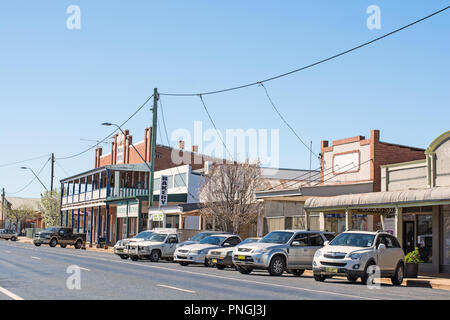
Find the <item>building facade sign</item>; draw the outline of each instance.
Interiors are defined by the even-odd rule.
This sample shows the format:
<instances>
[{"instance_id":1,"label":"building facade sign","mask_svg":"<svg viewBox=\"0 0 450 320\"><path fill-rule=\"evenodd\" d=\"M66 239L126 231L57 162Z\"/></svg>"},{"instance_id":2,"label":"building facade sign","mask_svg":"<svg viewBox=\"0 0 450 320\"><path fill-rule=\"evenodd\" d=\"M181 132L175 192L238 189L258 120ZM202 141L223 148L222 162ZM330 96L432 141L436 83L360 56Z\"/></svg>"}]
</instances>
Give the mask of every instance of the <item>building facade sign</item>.
<instances>
[{"instance_id":1,"label":"building facade sign","mask_svg":"<svg viewBox=\"0 0 450 320\"><path fill-rule=\"evenodd\" d=\"M169 177L165 175L162 175L160 178L160 192L159 203L159 207L162 207L167 206L168 194L168 181Z\"/></svg>"}]
</instances>

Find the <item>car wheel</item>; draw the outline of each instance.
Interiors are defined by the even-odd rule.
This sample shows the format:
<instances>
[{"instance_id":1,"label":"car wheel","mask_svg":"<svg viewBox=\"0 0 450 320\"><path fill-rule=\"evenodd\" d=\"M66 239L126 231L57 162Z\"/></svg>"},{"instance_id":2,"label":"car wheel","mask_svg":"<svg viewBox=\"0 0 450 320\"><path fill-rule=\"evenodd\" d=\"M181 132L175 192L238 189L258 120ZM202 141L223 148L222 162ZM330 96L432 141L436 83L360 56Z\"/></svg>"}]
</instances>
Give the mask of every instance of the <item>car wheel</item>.
<instances>
[{"instance_id":1,"label":"car wheel","mask_svg":"<svg viewBox=\"0 0 450 320\"><path fill-rule=\"evenodd\" d=\"M57 240L58 239L55 238L51 239L51 240L49 244L50 247L55 247L57 244Z\"/></svg>"},{"instance_id":2,"label":"car wheel","mask_svg":"<svg viewBox=\"0 0 450 320\"><path fill-rule=\"evenodd\" d=\"M178 263L182 266L188 266L188 263L186 262L180 262Z\"/></svg>"},{"instance_id":3,"label":"car wheel","mask_svg":"<svg viewBox=\"0 0 450 320\"><path fill-rule=\"evenodd\" d=\"M34 245L38 247L42 245L39 243L34 243Z\"/></svg>"},{"instance_id":4,"label":"car wheel","mask_svg":"<svg viewBox=\"0 0 450 320\"><path fill-rule=\"evenodd\" d=\"M364 272L364 274L361 278L362 284L366 285L368 281L370 276L371 276L369 269L369 267L374 266L375 266L375 263L372 261L366 265Z\"/></svg>"},{"instance_id":5,"label":"car wheel","mask_svg":"<svg viewBox=\"0 0 450 320\"><path fill-rule=\"evenodd\" d=\"M60 244L61 249L62 248L66 248L67 245L65 244Z\"/></svg>"},{"instance_id":6,"label":"car wheel","mask_svg":"<svg viewBox=\"0 0 450 320\"><path fill-rule=\"evenodd\" d=\"M269 271L270 275L275 276L281 276L285 269L285 263L284 259L280 256L276 256L271 260L268 271Z\"/></svg>"},{"instance_id":7,"label":"car wheel","mask_svg":"<svg viewBox=\"0 0 450 320\"><path fill-rule=\"evenodd\" d=\"M12 238L11 236L11 241L17 241L17 239L14 235Z\"/></svg>"},{"instance_id":8,"label":"car wheel","mask_svg":"<svg viewBox=\"0 0 450 320\"><path fill-rule=\"evenodd\" d=\"M225 269L225 265L217 264L216 265L217 269L221 270Z\"/></svg>"},{"instance_id":9,"label":"car wheel","mask_svg":"<svg viewBox=\"0 0 450 320\"><path fill-rule=\"evenodd\" d=\"M139 257L137 256L130 256L131 260L134 261L138 261L139 259Z\"/></svg>"},{"instance_id":10,"label":"car wheel","mask_svg":"<svg viewBox=\"0 0 450 320\"><path fill-rule=\"evenodd\" d=\"M127 255L119 255L121 259L125 260L129 258Z\"/></svg>"},{"instance_id":11,"label":"car wheel","mask_svg":"<svg viewBox=\"0 0 450 320\"><path fill-rule=\"evenodd\" d=\"M358 277L352 276L347 276L347 280L351 282L356 282L358 279Z\"/></svg>"},{"instance_id":12,"label":"car wheel","mask_svg":"<svg viewBox=\"0 0 450 320\"><path fill-rule=\"evenodd\" d=\"M160 258L161 254L159 250L153 250L151 253L150 257L150 261L153 262L158 262Z\"/></svg>"},{"instance_id":13,"label":"car wheel","mask_svg":"<svg viewBox=\"0 0 450 320\"><path fill-rule=\"evenodd\" d=\"M402 284L404 276L404 267L402 263L399 263L397 266L394 276L391 279L392 284L396 286L400 286Z\"/></svg>"},{"instance_id":14,"label":"car wheel","mask_svg":"<svg viewBox=\"0 0 450 320\"><path fill-rule=\"evenodd\" d=\"M242 274L249 274L251 273L253 269L252 268L248 268L237 266L236 265L237 270Z\"/></svg>"},{"instance_id":15,"label":"car wheel","mask_svg":"<svg viewBox=\"0 0 450 320\"><path fill-rule=\"evenodd\" d=\"M205 265L207 267L214 267L214 264L211 259L209 259L205 258L204 266Z\"/></svg>"},{"instance_id":16,"label":"car wheel","mask_svg":"<svg viewBox=\"0 0 450 320\"><path fill-rule=\"evenodd\" d=\"M81 249L82 245L82 241L81 240L77 240L74 246L75 246L75 249Z\"/></svg>"},{"instance_id":17,"label":"car wheel","mask_svg":"<svg viewBox=\"0 0 450 320\"><path fill-rule=\"evenodd\" d=\"M327 277L318 274L314 274L314 277L315 281L322 282L324 282L326 278Z\"/></svg>"},{"instance_id":18,"label":"car wheel","mask_svg":"<svg viewBox=\"0 0 450 320\"><path fill-rule=\"evenodd\" d=\"M296 270L291 270L292 274L295 276L301 276L304 272L306 270L302 269L294 269Z\"/></svg>"}]
</instances>

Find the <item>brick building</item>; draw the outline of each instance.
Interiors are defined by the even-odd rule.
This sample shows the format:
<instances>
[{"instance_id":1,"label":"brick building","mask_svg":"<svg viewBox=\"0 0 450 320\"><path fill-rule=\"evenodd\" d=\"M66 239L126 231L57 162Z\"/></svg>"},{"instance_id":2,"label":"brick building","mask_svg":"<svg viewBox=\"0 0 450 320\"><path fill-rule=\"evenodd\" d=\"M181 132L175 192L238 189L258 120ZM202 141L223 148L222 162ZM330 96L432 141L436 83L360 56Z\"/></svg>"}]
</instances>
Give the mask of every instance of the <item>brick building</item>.
<instances>
[{"instance_id":1,"label":"brick building","mask_svg":"<svg viewBox=\"0 0 450 320\"><path fill-rule=\"evenodd\" d=\"M268 232L275 229L306 228L325 230L339 233L345 230L346 224L345 215L342 211L312 212L310 218L306 221L306 214L304 208L305 201L309 198L315 196L322 197L376 192L381 190L381 166L389 164L425 159L425 150L418 148L380 141L380 130L372 130L369 139L362 136L357 136L333 141L331 146L327 140L321 141L321 159L320 182L283 190L261 192L257 193L257 199L263 202L264 230ZM381 225L380 215L375 215L368 211L361 210L352 216L352 227L363 230L377 230Z\"/></svg>"},{"instance_id":2,"label":"brick building","mask_svg":"<svg viewBox=\"0 0 450 320\"><path fill-rule=\"evenodd\" d=\"M114 136L114 140L111 144L111 152L103 155L103 148L95 149L94 169L61 180L61 225L70 226L78 232L82 231L88 234L87 240L92 244L105 242L109 244L122 238L132 236L140 231L151 227L148 214L149 202L149 190L150 173L147 165L150 161L152 129L148 127L145 131L144 140L134 144L133 139L128 130ZM168 206L198 201L191 195L197 191L199 181L198 176L193 170L203 168L206 161L216 162L221 160L197 153L198 148L194 145L191 151L184 150L184 142L180 140L177 148L160 145L155 145L155 165L154 190L152 207L158 206L159 196L159 178L161 174L168 175L172 184L169 190ZM174 216L169 219L172 224L176 224L179 218Z\"/></svg>"}]
</instances>

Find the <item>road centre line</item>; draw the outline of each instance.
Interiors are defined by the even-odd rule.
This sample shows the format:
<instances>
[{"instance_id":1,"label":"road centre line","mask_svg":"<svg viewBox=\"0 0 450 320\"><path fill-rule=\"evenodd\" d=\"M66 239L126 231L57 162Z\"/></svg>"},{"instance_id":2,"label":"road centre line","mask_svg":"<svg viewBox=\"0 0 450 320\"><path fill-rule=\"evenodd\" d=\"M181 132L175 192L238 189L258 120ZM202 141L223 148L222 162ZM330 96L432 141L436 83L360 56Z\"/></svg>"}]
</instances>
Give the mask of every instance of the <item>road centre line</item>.
<instances>
[{"instance_id":1,"label":"road centre line","mask_svg":"<svg viewBox=\"0 0 450 320\"><path fill-rule=\"evenodd\" d=\"M183 289L175 287L174 287L160 284L156 286L160 287L167 288L180 291L185 292L192 293L196 293L195 291L187 290L188 289Z\"/></svg>"},{"instance_id":2,"label":"road centre line","mask_svg":"<svg viewBox=\"0 0 450 320\"><path fill-rule=\"evenodd\" d=\"M24 300L23 298L15 294L4 288L0 287L0 292L6 295L14 300Z\"/></svg>"},{"instance_id":3,"label":"road centre line","mask_svg":"<svg viewBox=\"0 0 450 320\"><path fill-rule=\"evenodd\" d=\"M346 297L355 299L378 300L377 298L367 297L327 291L314 289L310 289L283 285L252 280L232 278L204 273L200 273L184 270L170 268L150 265L146 265L136 262L119 261L111 259L107 259L101 258L97 256L93 257L93 256L84 255L84 258L88 258L100 260L108 262L113 262L121 264L133 265L148 268L150 268L182 273L213 278L217 278L221 279L250 283L262 285L296 290L310 292L315 293L332 295ZM60 253L74 257L78 257L81 258L81 256L77 254L72 254L68 252L52 252L47 250L46 252L52 254L56 254L56 255ZM33 248L22 247L24 249L33 250L37 250Z\"/></svg>"},{"instance_id":4,"label":"road centre line","mask_svg":"<svg viewBox=\"0 0 450 320\"><path fill-rule=\"evenodd\" d=\"M31 257L32 259L41 260L41 258L40 257L32 256Z\"/></svg>"}]
</instances>

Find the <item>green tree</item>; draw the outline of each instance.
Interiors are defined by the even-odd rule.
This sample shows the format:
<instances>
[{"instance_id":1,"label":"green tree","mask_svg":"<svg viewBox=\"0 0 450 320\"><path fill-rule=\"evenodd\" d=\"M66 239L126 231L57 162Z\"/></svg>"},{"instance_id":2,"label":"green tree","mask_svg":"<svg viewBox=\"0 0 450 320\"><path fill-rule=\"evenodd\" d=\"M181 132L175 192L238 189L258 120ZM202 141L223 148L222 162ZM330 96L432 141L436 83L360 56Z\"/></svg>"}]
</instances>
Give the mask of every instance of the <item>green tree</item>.
<instances>
[{"instance_id":1,"label":"green tree","mask_svg":"<svg viewBox=\"0 0 450 320\"><path fill-rule=\"evenodd\" d=\"M60 226L60 191L53 190L53 192L45 191L41 196L41 201L39 205L40 211L46 227L55 226Z\"/></svg>"},{"instance_id":2,"label":"green tree","mask_svg":"<svg viewBox=\"0 0 450 320\"><path fill-rule=\"evenodd\" d=\"M37 213L34 209L28 206L24 205L21 206L15 209L8 209L7 213L7 217L11 222L17 232L21 232L20 231L19 229L18 231L19 223L23 224L27 219L30 219L36 217Z\"/></svg>"}]
</instances>

